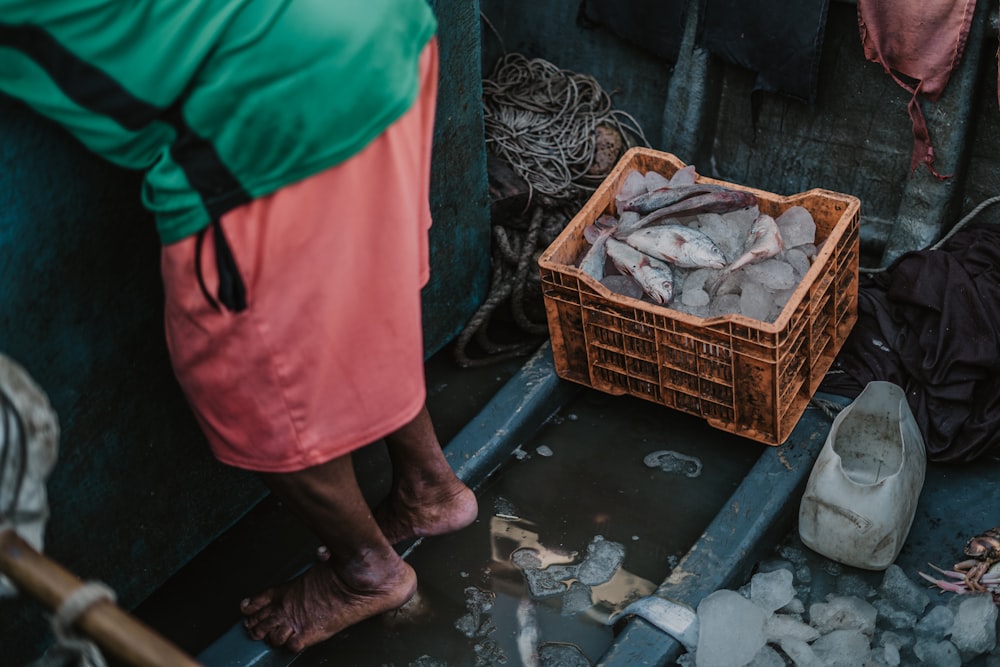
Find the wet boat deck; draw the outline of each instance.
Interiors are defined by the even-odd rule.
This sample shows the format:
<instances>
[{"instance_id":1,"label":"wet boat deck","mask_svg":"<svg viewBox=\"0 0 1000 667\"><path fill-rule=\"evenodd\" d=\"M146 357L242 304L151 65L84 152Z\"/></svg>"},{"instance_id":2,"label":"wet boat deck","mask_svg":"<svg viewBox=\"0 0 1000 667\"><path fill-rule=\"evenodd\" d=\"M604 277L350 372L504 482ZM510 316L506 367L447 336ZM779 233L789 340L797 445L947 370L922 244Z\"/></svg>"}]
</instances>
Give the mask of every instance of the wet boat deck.
<instances>
[{"instance_id":1,"label":"wet boat deck","mask_svg":"<svg viewBox=\"0 0 1000 667\"><path fill-rule=\"evenodd\" d=\"M710 428L700 420L636 398L609 396L556 379L546 345L530 360L477 369L457 369L446 351L428 362L428 405L453 468L476 489L480 504L479 520L463 531L414 544L406 557L420 576L418 598L401 613L370 620L296 656L249 640L240 626L236 602L248 594L294 575L311 564L317 539L269 497L138 608L135 613L206 665L439 665L520 664L517 641L528 620L538 629L538 641L570 651L593 665L670 664L682 650L679 644L640 618L610 628L606 619L630 599L654 592L693 606L715 589L741 587L757 561L771 554L777 544L796 540L793 529L800 493L829 427L830 417L810 407L787 443L775 449ZM912 532L897 563L910 572L929 561L950 565L968 537L995 524L987 482L998 470L1000 459L971 467L930 467ZM538 596L514 552L530 549L546 563L579 564L595 541L608 540L624 547L624 558L611 581L580 591ZM388 489L387 460L378 445L355 457L362 478L375 480L364 492L373 503ZM649 467L643 459L664 450L680 456L670 460L699 462L669 470Z\"/></svg>"}]
</instances>

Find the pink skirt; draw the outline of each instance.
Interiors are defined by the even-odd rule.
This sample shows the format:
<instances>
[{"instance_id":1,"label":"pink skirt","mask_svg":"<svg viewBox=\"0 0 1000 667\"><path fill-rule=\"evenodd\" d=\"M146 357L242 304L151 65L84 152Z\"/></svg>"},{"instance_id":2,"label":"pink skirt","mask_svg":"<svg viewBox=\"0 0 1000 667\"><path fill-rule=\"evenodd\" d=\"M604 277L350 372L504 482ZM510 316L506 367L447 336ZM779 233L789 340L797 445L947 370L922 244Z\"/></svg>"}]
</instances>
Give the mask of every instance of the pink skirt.
<instances>
[{"instance_id":1,"label":"pink skirt","mask_svg":"<svg viewBox=\"0 0 1000 667\"><path fill-rule=\"evenodd\" d=\"M409 422L422 408L426 397L420 293L429 278L428 233L431 222L428 198L437 79L437 45L432 39L421 57L421 92L413 107L369 146L344 163L229 212L220 220L247 290L247 308L237 313L213 308L197 282L194 236L163 248L161 263L166 295L165 320L167 341L175 373L217 459L232 466L263 472L292 472L323 463L384 437ZM207 233L200 250L202 272L207 289L214 294L218 284L212 234Z\"/></svg>"}]
</instances>

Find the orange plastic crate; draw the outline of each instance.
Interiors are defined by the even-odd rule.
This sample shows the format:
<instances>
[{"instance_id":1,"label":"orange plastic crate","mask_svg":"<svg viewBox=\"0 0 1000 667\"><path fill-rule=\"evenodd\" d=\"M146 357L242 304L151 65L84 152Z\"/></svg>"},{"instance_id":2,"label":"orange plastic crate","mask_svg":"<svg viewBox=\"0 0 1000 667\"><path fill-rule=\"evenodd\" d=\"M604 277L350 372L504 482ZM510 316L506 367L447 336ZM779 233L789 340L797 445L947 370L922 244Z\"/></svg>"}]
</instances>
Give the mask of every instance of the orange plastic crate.
<instances>
[{"instance_id":1,"label":"orange plastic crate","mask_svg":"<svg viewBox=\"0 0 1000 667\"><path fill-rule=\"evenodd\" d=\"M785 210L799 204L810 212L816 223L817 258L775 321L768 323L737 315L701 318L612 292L574 265L588 246L582 230L604 213L614 213L614 196L630 170L656 171L668 177L686 165L672 154L641 148L630 148L587 203L538 259L556 372L562 378L614 395L629 394L704 418L711 426L770 445L782 444L794 428L857 319L860 201L854 196L816 189L787 197L699 176L699 180L756 193L760 211L776 218Z\"/></svg>"}]
</instances>

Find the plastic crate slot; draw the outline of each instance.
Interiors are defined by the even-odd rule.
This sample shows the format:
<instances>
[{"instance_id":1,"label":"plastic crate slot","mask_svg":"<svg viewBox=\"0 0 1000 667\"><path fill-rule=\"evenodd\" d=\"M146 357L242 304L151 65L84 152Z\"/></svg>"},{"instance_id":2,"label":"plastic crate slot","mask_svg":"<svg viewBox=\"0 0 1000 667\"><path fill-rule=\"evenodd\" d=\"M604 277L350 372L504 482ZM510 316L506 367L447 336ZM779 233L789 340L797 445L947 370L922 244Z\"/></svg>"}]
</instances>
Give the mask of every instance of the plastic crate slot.
<instances>
[{"instance_id":1,"label":"plastic crate slot","mask_svg":"<svg viewBox=\"0 0 1000 667\"><path fill-rule=\"evenodd\" d=\"M700 397L722 405L732 406L733 402L733 391L731 386L716 383L708 381L702 378L699 384L700 385L699 392Z\"/></svg>"},{"instance_id":2,"label":"plastic crate slot","mask_svg":"<svg viewBox=\"0 0 1000 667\"><path fill-rule=\"evenodd\" d=\"M688 394L677 394L676 397L675 408L694 414L701 414L701 401L698 397Z\"/></svg>"},{"instance_id":3,"label":"plastic crate slot","mask_svg":"<svg viewBox=\"0 0 1000 667\"><path fill-rule=\"evenodd\" d=\"M665 385L683 393L693 394L698 392L698 376L686 373L673 369L669 369L664 375L661 375L661 382Z\"/></svg>"},{"instance_id":4,"label":"plastic crate slot","mask_svg":"<svg viewBox=\"0 0 1000 667\"><path fill-rule=\"evenodd\" d=\"M623 338L624 342L624 350L628 353L648 359L652 360L656 360L656 348L655 341L644 339L635 338L626 334Z\"/></svg>"},{"instance_id":5,"label":"plastic crate slot","mask_svg":"<svg viewBox=\"0 0 1000 667\"><path fill-rule=\"evenodd\" d=\"M660 398L659 386L653 382L646 381L631 376L628 380L630 392L634 395L645 398L649 398L658 402Z\"/></svg>"},{"instance_id":6,"label":"plastic crate slot","mask_svg":"<svg viewBox=\"0 0 1000 667\"><path fill-rule=\"evenodd\" d=\"M666 370L675 370L685 371L689 373L698 373L698 361L697 357L694 353L668 346L660 346L660 361Z\"/></svg>"},{"instance_id":7,"label":"plastic crate slot","mask_svg":"<svg viewBox=\"0 0 1000 667\"><path fill-rule=\"evenodd\" d=\"M609 368L622 372L626 372L626 359L625 354L604 348L598 347L594 347L594 363L602 367Z\"/></svg>"},{"instance_id":8,"label":"plastic crate slot","mask_svg":"<svg viewBox=\"0 0 1000 667\"><path fill-rule=\"evenodd\" d=\"M613 393L623 393L627 392L628 386L628 380L627 376L610 369L599 366L593 366L593 372L596 382L618 388L620 390Z\"/></svg>"},{"instance_id":9,"label":"plastic crate slot","mask_svg":"<svg viewBox=\"0 0 1000 667\"><path fill-rule=\"evenodd\" d=\"M645 359L641 359L633 357L627 357L627 370L629 374L646 380L656 382L659 377L658 368L656 364Z\"/></svg>"},{"instance_id":10,"label":"plastic crate slot","mask_svg":"<svg viewBox=\"0 0 1000 667\"><path fill-rule=\"evenodd\" d=\"M588 340L595 344L618 350L622 350L622 335L614 330L610 330L601 326L590 325L587 329L589 333Z\"/></svg>"},{"instance_id":11,"label":"plastic crate slot","mask_svg":"<svg viewBox=\"0 0 1000 667\"><path fill-rule=\"evenodd\" d=\"M616 331L620 331L620 319L613 315L595 309L591 307L585 307L583 311L584 319L584 323L590 325L597 326Z\"/></svg>"}]
</instances>

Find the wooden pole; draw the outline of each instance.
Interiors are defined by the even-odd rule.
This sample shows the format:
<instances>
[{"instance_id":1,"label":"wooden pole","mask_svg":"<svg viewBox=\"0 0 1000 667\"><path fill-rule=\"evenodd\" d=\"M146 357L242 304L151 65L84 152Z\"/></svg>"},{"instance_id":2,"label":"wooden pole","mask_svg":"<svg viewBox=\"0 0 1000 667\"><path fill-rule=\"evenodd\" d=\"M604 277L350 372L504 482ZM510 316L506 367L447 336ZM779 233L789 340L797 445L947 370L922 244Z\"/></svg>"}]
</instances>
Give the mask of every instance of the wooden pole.
<instances>
[{"instance_id":1,"label":"wooden pole","mask_svg":"<svg viewBox=\"0 0 1000 667\"><path fill-rule=\"evenodd\" d=\"M171 643L109 600L100 600L85 610L76 621L75 627L88 637L92 638L101 650L134 667L199 667L197 663ZM83 586L84 582L57 563L37 551L14 531L9 529L0 531L0 572L8 576L19 590L34 597L52 612L56 612L70 595Z\"/></svg>"}]
</instances>

